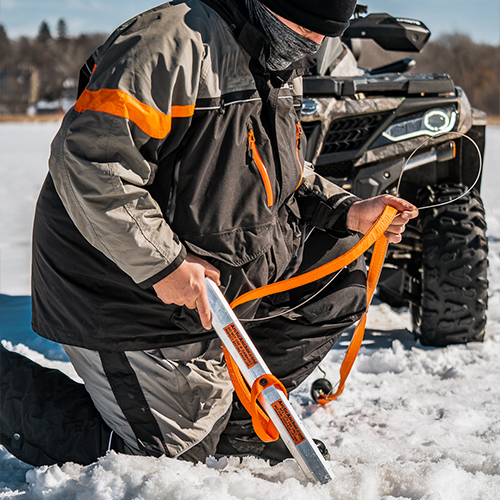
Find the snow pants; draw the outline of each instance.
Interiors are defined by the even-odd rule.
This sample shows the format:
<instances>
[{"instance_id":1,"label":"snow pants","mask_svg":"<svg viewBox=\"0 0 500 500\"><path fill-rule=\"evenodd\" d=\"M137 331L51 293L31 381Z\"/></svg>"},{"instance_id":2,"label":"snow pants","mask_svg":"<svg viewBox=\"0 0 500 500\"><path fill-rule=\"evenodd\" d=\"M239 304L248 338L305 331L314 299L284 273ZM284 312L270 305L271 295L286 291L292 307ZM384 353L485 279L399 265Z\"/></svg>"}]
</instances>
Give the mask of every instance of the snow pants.
<instances>
[{"instance_id":1,"label":"snow pants","mask_svg":"<svg viewBox=\"0 0 500 500\"><path fill-rule=\"evenodd\" d=\"M220 435L228 424L243 428L250 418L237 402L233 406L233 389L225 366L220 340L215 340L174 347L137 351L94 351L65 345L65 350L107 425L123 438L127 451L134 454L178 457L196 462L214 454ZM322 288L330 277L301 288L270 297L261 303L258 314L262 319L244 325L271 370L283 383L289 392L293 390L310 374L335 343L343 331L360 317L366 306L365 284L366 280L364 260L360 259L339 275L329 286L310 301L292 311L272 319L264 319L281 311L289 311ZM353 237L337 240L320 231L314 231L308 241L299 273L303 273L331 260L353 246L357 237Z\"/></svg>"},{"instance_id":2,"label":"snow pants","mask_svg":"<svg viewBox=\"0 0 500 500\"><path fill-rule=\"evenodd\" d=\"M55 394L53 400L58 405L60 424L53 421L51 430L45 425L41 431L48 437L44 442L47 463L61 463L69 459L82 464L90 463L106 450L105 443L112 429L119 438L114 448L127 453L155 456L165 455L195 461L204 461L207 456L214 455L220 435L230 426L234 435L248 423L249 417L233 397L232 385L227 374L219 339L180 346L139 351L95 351L69 346L64 347L77 372L84 381L88 397L77 391L78 398L67 397L65 402ZM345 269L323 290L330 277L288 292L284 292L262 300L256 321L243 324L272 372L282 381L288 391L293 390L311 373L333 346L344 330L360 318L366 307L366 271L364 259L360 258ZM314 231L306 244L302 262L297 274L302 274L332 260L352 247L357 241L357 236L336 239L320 231ZM37 410L30 407L29 396L13 411L16 398L2 380L2 387L10 403L2 401L2 420L9 420L9 433L14 432L16 419L24 418L29 421ZM51 445L51 433L59 436L65 427L75 433L77 426L80 430L77 436L67 434L67 444L76 448L70 453L60 453L58 447ZM45 400L36 400L33 404L44 404L44 413L51 414L48 385ZM93 408L97 410L86 426L83 421ZM29 425L22 438L28 443L31 430ZM270 319L266 318L282 311L286 314ZM93 449L92 453L82 452L86 445ZM55 391L65 384L54 384ZM78 426L70 425L75 421L81 422ZM12 379L12 386L21 383ZM42 465L40 457L35 465ZM60 377L70 380L60 372ZM36 382L31 390L37 390ZM30 463L29 459L18 457Z\"/></svg>"}]
</instances>

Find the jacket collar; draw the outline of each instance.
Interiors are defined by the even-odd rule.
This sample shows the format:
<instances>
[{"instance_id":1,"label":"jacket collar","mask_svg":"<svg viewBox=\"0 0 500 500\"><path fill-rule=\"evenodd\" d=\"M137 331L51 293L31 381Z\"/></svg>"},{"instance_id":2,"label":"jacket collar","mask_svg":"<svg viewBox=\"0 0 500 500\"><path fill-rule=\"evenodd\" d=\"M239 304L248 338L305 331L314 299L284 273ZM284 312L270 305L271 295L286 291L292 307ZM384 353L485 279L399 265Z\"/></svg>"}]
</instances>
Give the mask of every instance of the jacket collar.
<instances>
[{"instance_id":1,"label":"jacket collar","mask_svg":"<svg viewBox=\"0 0 500 500\"><path fill-rule=\"evenodd\" d=\"M246 7L245 0L200 0L215 10L224 20L228 25L232 32L235 38L242 47L251 57L259 62L265 70L264 73L269 73L281 81L286 81L292 76L294 72L299 75L304 74L306 69L314 65L314 61L312 57L308 56L292 64L285 70L278 72L270 72L266 67L266 61L269 54L269 45L263 34L254 26L249 21L249 15Z\"/></svg>"},{"instance_id":2,"label":"jacket collar","mask_svg":"<svg viewBox=\"0 0 500 500\"><path fill-rule=\"evenodd\" d=\"M209 6L217 12L224 20L232 31L233 35L243 48L251 57L265 64L266 56L269 50L268 45L262 33L249 22L249 17L244 0L200 0Z\"/></svg>"}]
</instances>

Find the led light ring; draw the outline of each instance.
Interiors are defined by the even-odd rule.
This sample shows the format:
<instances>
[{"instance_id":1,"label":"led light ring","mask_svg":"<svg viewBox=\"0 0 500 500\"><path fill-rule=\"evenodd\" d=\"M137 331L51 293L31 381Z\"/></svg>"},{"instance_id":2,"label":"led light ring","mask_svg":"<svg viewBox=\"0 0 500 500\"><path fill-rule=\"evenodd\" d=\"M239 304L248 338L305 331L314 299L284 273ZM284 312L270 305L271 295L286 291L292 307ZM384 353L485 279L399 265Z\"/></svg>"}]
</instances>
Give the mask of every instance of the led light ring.
<instances>
[{"instance_id":1,"label":"led light ring","mask_svg":"<svg viewBox=\"0 0 500 500\"><path fill-rule=\"evenodd\" d=\"M435 109L428 112L424 115L423 120L425 127L433 132L440 133L446 131L450 125L452 118L447 114L443 111L439 109ZM435 117L433 116L438 116L444 118L445 125L440 126L436 128L429 123L430 118Z\"/></svg>"},{"instance_id":2,"label":"led light ring","mask_svg":"<svg viewBox=\"0 0 500 500\"><path fill-rule=\"evenodd\" d=\"M428 112L421 118L426 129L422 129L395 137L388 134L391 128L405 123L403 122L393 124L387 131L381 135L393 142L397 142L426 135L433 137L439 134L447 133L451 131L455 125L457 114L455 110L451 111L451 118L443 110L433 110ZM441 114L446 117L448 122L447 125L439 130L434 131L426 122L428 117L432 113ZM407 120L408 123L411 120Z\"/></svg>"}]
</instances>

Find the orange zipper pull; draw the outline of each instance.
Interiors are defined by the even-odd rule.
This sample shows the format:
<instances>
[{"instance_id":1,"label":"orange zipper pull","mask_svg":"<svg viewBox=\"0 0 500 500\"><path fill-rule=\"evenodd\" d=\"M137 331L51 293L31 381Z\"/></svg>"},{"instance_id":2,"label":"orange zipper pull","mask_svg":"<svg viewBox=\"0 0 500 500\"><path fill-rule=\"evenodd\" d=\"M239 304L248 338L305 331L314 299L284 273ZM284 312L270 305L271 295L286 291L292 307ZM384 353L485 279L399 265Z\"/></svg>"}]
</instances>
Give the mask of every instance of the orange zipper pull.
<instances>
[{"instance_id":1,"label":"orange zipper pull","mask_svg":"<svg viewBox=\"0 0 500 500\"><path fill-rule=\"evenodd\" d=\"M297 148L300 149L300 136L303 132L300 122L297 122L296 127L296 132Z\"/></svg>"}]
</instances>

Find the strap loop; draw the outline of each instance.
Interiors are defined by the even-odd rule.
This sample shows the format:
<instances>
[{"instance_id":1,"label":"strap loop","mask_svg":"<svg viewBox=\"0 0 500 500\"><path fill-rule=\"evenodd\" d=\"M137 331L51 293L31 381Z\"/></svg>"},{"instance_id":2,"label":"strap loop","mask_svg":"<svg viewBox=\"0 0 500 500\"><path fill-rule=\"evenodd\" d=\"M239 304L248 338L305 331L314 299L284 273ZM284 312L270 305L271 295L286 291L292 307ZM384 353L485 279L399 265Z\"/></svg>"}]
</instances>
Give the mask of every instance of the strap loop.
<instances>
[{"instance_id":1,"label":"strap loop","mask_svg":"<svg viewBox=\"0 0 500 500\"><path fill-rule=\"evenodd\" d=\"M279 437L279 433L268 416L257 403L258 396L266 388L273 385L282 390L287 397L287 391L282 384L277 378L270 374L266 374L258 378L254 383L250 392L246 383L236 363L229 353L223 345L223 350L226 361L228 371L234 388L241 402L252 418L252 422L255 432L262 441L267 442L276 441ZM260 382L265 377L269 383L265 386L261 386Z\"/></svg>"},{"instance_id":2,"label":"strap loop","mask_svg":"<svg viewBox=\"0 0 500 500\"><path fill-rule=\"evenodd\" d=\"M380 239L376 241L370 264L367 279L367 308L357 325L343 361L340 370L340 379L335 393L329 395L325 398L318 399L318 402L323 405L334 400L341 395L344 389L346 380L348 377L355 361L363 340L369 307L374 294L383 265L388 244L387 239L383 234Z\"/></svg>"},{"instance_id":3,"label":"strap loop","mask_svg":"<svg viewBox=\"0 0 500 500\"><path fill-rule=\"evenodd\" d=\"M251 407L255 412L251 414L253 426L256 433L262 441L266 442L275 441L279 438L279 434L276 428L267 415L263 412L259 412L254 410L261 408L257 405L258 396L267 388L273 386L282 391L287 398L287 391L281 382L272 374L264 374L253 383L251 393Z\"/></svg>"}]
</instances>

